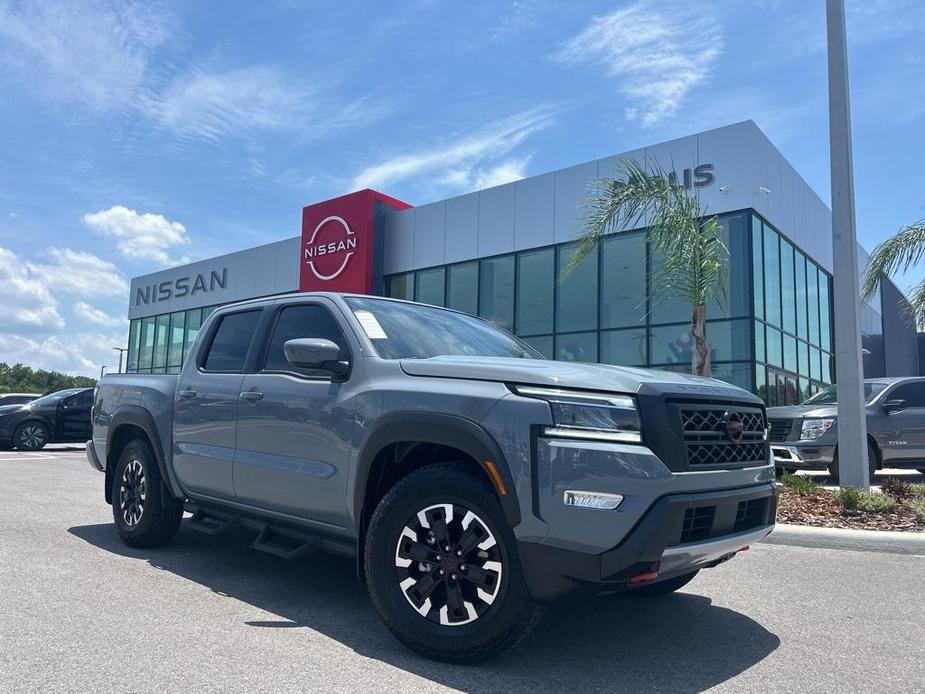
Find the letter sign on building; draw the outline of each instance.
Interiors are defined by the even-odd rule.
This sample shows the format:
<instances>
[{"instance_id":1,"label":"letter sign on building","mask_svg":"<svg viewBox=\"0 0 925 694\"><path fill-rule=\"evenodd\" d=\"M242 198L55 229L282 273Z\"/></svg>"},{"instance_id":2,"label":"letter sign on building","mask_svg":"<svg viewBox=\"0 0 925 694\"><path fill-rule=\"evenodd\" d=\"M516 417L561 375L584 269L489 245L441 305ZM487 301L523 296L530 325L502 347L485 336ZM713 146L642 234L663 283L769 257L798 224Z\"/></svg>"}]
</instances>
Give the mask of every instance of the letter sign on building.
<instances>
[{"instance_id":1,"label":"letter sign on building","mask_svg":"<svg viewBox=\"0 0 925 694\"><path fill-rule=\"evenodd\" d=\"M367 189L303 208L300 254L300 291L330 291L364 293L372 293L378 289L375 285L378 273L375 263L378 241L376 237L375 220L376 204L380 203L398 209L407 209L410 205L372 190Z\"/></svg>"}]
</instances>

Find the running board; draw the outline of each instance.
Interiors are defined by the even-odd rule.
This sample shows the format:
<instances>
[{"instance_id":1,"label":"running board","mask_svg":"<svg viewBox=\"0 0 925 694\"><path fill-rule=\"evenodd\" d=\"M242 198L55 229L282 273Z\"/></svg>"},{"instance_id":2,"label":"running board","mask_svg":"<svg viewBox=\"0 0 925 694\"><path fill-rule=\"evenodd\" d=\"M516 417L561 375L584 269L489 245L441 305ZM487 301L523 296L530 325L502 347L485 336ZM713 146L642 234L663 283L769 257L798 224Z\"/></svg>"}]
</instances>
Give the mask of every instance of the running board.
<instances>
[{"instance_id":1,"label":"running board","mask_svg":"<svg viewBox=\"0 0 925 694\"><path fill-rule=\"evenodd\" d=\"M313 554L321 549L321 539L317 536L285 531L265 525L251 546L251 548L285 559L293 559Z\"/></svg>"},{"instance_id":2,"label":"running board","mask_svg":"<svg viewBox=\"0 0 925 694\"><path fill-rule=\"evenodd\" d=\"M236 517L217 516L206 512L201 508L196 507L186 509L193 512L192 518L188 519L186 523L187 527L210 536L215 536L223 534L240 527L240 519Z\"/></svg>"}]
</instances>

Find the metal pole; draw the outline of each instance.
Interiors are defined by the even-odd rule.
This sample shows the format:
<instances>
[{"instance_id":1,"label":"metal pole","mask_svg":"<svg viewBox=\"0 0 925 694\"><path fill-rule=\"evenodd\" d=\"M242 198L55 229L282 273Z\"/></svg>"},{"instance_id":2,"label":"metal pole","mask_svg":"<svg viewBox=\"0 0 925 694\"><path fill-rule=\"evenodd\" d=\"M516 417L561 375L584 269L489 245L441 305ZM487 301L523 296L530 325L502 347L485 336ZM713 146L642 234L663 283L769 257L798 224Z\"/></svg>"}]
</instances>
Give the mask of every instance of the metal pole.
<instances>
[{"instance_id":1,"label":"metal pole","mask_svg":"<svg viewBox=\"0 0 925 694\"><path fill-rule=\"evenodd\" d=\"M827 28L832 217L834 296L834 341L836 361L838 453L840 484L867 490L869 486L865 407L863 396L863 358L861 353L858 260L853 191L853 174L844 0L827 0Z\"/></svg>"},{"instance_id":2,"label":"metal pole","mask_svg":"<svg viewBox=\"0 0 925 694\"><path fill-rule=\"evenodd\" d=\"M119 362L118 369L117 373L122 373L123 358L123 354L128 351L128 348L114 347L112 349L119 352Z\"/></svg>"}]
</instances>

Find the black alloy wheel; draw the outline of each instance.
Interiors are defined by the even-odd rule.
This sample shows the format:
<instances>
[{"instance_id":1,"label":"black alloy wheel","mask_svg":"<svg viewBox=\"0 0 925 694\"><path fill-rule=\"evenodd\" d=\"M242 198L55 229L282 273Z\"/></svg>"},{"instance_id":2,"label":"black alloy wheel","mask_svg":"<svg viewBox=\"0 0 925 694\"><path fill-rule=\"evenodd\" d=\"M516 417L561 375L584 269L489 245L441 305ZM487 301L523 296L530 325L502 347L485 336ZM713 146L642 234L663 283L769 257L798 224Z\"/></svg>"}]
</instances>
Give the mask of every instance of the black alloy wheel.
<instances>
[{"instance_id":1,"label":"black alloy wheel","mask_svg":"<svg viewBox=\"0 0 925 694\"><path fill-rule=\"evenodd\" d=\"M131 459L124 467L120 484L118 501L123 520L128 527L133 527L137 525L143 515L146 498L146 481L142 464L138 459Z\"/></svg>"},{"instance_id":2,"label":"black alloy wheel","mask_svg":"<svg viewBox=\"0 0 925 694\"><path fill-rule=\"evenodd\" d=\"M24 451L36 451L40 450L47 444L49 437L47 428L41 422L26 422L18 427L14 435L14 442L17 449Z\"/></svg>"}]
</instances>

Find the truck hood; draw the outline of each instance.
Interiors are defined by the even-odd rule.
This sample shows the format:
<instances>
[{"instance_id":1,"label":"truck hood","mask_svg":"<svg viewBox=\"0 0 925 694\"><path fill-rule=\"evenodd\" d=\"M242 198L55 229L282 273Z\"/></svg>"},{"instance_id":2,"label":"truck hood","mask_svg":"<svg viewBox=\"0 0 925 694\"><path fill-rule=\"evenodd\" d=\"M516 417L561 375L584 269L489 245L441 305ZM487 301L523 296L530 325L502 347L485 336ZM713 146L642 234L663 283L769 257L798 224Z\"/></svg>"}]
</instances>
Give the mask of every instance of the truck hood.
<instances>
[{"instance_id":1,"label":"truck hood","mask_svg":"<svg viewBox=\"0 0 925 694\"><path fill-rule=\"evenodd\" d=\"M586 363L514 358L485 357L441 356L425 359L407 359L400 362L403 372L412 376L490 381L613 392L634 393L647 391L664 393L668 392L702 397L711 395L760 403L759 399L750 393L720 380L667 371Z\"/></svg>"},{"instance_id":2,"label":"truck hood","mask_svg":"<svg viewBox=\"0 0 925 694\"><path fill-rule=\"evenodd\" d=\"M767 409L767 416L769 419L774 418L804 418L808 417L815 418L832 418L837 416L837 406L833 405L797 405L795 406L788 406L772 407Z\"/></svg>"}]
</instances>

